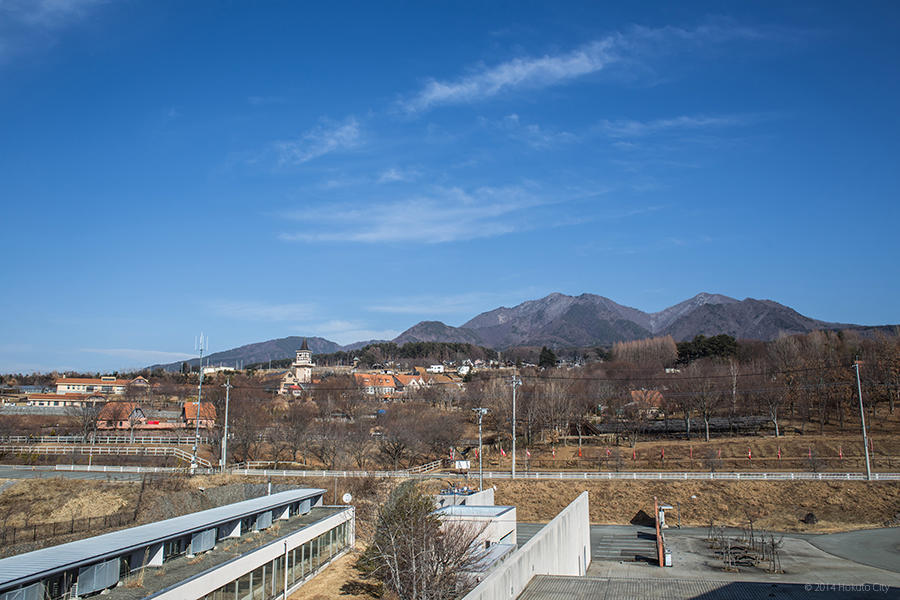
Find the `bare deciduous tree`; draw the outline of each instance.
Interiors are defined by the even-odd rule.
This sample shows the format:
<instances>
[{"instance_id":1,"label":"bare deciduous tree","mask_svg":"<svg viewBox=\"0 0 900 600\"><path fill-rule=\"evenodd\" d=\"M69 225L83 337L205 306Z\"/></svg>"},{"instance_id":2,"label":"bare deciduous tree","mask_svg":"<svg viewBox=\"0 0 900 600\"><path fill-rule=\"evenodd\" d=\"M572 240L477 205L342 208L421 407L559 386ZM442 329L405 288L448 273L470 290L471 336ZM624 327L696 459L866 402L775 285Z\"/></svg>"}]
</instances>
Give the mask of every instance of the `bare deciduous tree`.
<instances>
[{"instance_id":1,"label":"bare deciduous tree","mask_svg":"<svg viewBox=\"0 0 900 600\"><path fill-rule=\"evenodd\" d=\"M475 581L471 574L484 553L476 542L484 528L442 522L434 513L433 499L421 493L412 482L406 482L396 489L379 512L374 539L361 560L361 564L382 580L387 590L401 600L448 600L464 596L474 585Z\"/></svg>"}]
</instances>

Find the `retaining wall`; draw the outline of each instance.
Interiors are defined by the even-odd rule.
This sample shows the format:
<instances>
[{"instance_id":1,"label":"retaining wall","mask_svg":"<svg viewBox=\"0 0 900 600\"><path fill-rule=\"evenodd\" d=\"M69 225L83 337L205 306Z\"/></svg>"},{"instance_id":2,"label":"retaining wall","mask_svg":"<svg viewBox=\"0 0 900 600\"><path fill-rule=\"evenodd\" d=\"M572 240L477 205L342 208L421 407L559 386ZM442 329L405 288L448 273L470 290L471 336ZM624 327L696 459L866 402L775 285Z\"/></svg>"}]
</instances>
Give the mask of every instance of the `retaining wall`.
<instances>
[{"instance_id":1,"label":"retaining wall","mask_svg":"<svg viewBox=\"0 0 900 600\"><path fill-rule=\"evenodd\" d=\"M562 575L579 576L584 575L591 560L589 508L587 492L583 492L533 537L487 576L478 586L465 596L463 600L507 600L515 598L522 592L534 575Z\"/></svg>"}]
</instances>

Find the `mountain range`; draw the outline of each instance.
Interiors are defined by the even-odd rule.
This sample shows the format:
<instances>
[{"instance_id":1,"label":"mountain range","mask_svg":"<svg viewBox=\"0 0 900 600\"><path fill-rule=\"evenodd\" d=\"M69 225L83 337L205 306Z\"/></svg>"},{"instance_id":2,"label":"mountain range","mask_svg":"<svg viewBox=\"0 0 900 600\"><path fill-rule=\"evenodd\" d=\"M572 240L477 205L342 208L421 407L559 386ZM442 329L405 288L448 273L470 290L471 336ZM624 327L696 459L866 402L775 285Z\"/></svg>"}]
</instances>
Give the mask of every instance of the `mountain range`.
<instances>
[{"instance_id":1,"label":"mountain range","mask_svg":"<svg viewBox=\"0 0 900 600\"><path fill-rule=\"evenodd\" d=\"M438 321L423 321L406 330L392 341L400 345L410 342L449 342L468 343L500 350L523 346L548 346L553 348L609 346L616 342L670 335L677 341L689 340L698 335L728 334L738 339L771 340L782 334L800 334L822 329L832 330L889 331L893 326L865 326L821 321L803 315L791 308L773 301L748 298L741 300L718 294L702 293L658 312L650 313L616 303L608 298L592 294L575 296L553 293L543 298L524 302L512 308L502 307L479 314L457 328ZM248 345L209 355L209 364L234 364L241 361L245 364L292 357L302 342L303 337L291 336ZM387 340L373 340L343 346L320 337L308 337L308 345L315 354L354 350L368 343ZM181 362L155 366L171 369L179 367Z\"/></svg>"}]
</instances>

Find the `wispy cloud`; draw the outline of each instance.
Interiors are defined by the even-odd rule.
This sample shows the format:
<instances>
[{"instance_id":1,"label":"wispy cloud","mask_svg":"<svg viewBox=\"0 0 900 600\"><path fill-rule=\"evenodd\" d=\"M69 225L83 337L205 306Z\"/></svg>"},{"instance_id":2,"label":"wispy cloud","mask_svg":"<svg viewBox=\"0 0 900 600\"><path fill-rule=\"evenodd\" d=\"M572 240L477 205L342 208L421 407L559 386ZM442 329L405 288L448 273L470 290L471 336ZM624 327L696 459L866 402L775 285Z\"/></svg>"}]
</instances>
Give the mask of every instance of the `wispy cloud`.
<instances>
[{"instance_id":1,"label":"wispy cloud","mask_svg":"<svg viewBox=\"0 0 900 600\"><path fill-rule=\"evenodd\" d=\"M377 179L377 183L411 182L420 177L421 173L415 169L388 168L380 173Z\"/></svg>"},{"instance_id":2,"label":"wispy cloud","mask_svg":"<svg viewBox=\"0 0 900 600\"><path fill-rule=\"evenodd\" d=\"M225 301L212 304L211 308L219 315L239 320L258 321L299 321L308 319L315 314L316 308L313 304L297 303L276 304L257 302L238 302Z\"/></svg>"},{"instance_id":3,"label":"wispy cloud","mask_svg":"<svg viewBox=\"0 0 900 600\"><path fill-rule=\"evenodd\" d=\"M480 65L470 69L468 74L449 80L429 79L419 91L399 102L400 109L409 114L423 112L442 105L462 104L486 100L514 90L542 88L564 84L575 79L603 71L617 65L636 64L651 54L670 53L678 49L675 45L719 44L735 40L757 40L770 37L773 33L765 29L742 26L728 19L715 19L694 28L663 27L659 28L633 27L624 32L616 32L600 39L591 41L569 51L517 58L491 66Z\"/></svg>"},{"instance_id":4,"label":"wispy cloud","mask_svg":"<svg viewBox=\"0 0 900 600\"><path fill-rule=\"evenodd\" d=\"M745 125L752 121L752 117L737 115L728 115L726 116L681 116L670 118L641 121L642 120L604 120L597 126L604 135L615 138L633 138L674 131L720 128Z\"/></svg>"},{"instance_id":5,"label":"wispy cloud","mask_svg":"<svg viewBox=\"0 0 900 600\"><path fill-rule=\"evenodd\" d=\"M450 81L429 80L421 90L411 98L401 103L401 107L408 113L424 111L438 105L467 103L492 97L509 90L526 87L545 87L598 71L617 59L614 54L618 36L611 36L602 40L594 41L568 53L516 59L491 67L483 67L466 76Z\"/></svg>"},{"instance_id":6,"label":"wispy cloud","mask_svg":"<svg viewBox=\"0 0 900 600\"><path fill-rule=\"evenodd\" d=\"M96 5L103 4L107 0L6 0L0 4L0 13L7 18L31 26L47 28L55 28L67 25L74 20L82 19L89 9Z\"/></svg>"},{"instance_id":7,"label":"wispy cloud","mask_svg":"<svg viewBox=\"0 0 900 600\"><path fill-rule=\"evenodd\" d=\"M359 122L353 117L349 117L340 122L324 120L318 125L295 140L274 142L273 146L278 156L278 163L283 166L288 165L299 165L333 152L355 148L361 144L361 134Z\"/></svg>"},{"instance_id":8,"label":"wispy cloud","mask_svg":"<svg viewBox=\"0 0 900 600\"><path fill-rule=\"evenodd\" d=\"M310 326L297 328L297 332L310 332L343 345L355 342L376 339L389 340L398 336L401 331L390 329L374 329L363 323L357 321L337 320L332 320Z\"/></svg>"},{"instance_id":9,"label":"wispy cloud","mask_svg":"<svg viewBox=\"0 0 900 600\"><path fill-rule=\"evenodd\" d=\"M456 188L436 188L431 194L380 203L367 203L363 209L352 206L332 206L319 210L311 209L285 214L286 218L313 224L300 233L284 233L279 237L286 241L321 242L353 242L366 243L399 242L438 243L493 237L533 228L538 225L537 219L531 219L530 211L556 202L539 196L522 186L508 187L484 187L471 192Z\"/></svg>"},{"instance_id":10,"label":"wispy cloud","mask_svg":"<svg viewBox=\"0 0 900 600\"><path fill-rule=\"evenodd\" d=\"M194 357L195 355L182 352L174 352L154 350L119 348L80 348L80 352L113 356L127 360L145 363L182 360Z\"/></svg>"},{"instance_id":11,"label":"wispy cloud","mask_svg":"<svg viewBox=\"0 0 900 600\"><path fill-rule=\"evenodd\" d=\"M84 19L95 6L105 3L105 0L1 0L0 5L0 61L6 60L21 50L27 48L33 48L38 45L52 46L57 32Z\"/></svg>"},{"instance_id":12,"label":"wispy cloud","mask_svg":"<svg viewBox=\"0 0 900 600\"><path fill-rule=\"evenodd\" d=\"M494 308L498 305L508 302L514 297L527 297L529 293L516 293L473 292L469 293L436 295L430 294L389 299L367 307L370 311L382 313L412 315L461 315L471 316L479 312Z\"/></svg>"},{"instance_id":13,"label":"wispy cloud","mask_svg":"<svg viewBox=\"0 0 900 600\"><path fill-rule=\"evenodd\" d=\"M543 127L537 124L527 124L522 122L518 114L512 113L493 125L505 133L511 138L519 142L524 143L534 148L542 149L561 144L576 142L579 138L575 134L565 131L559 131Z\"/></svg>"}]
</instances>

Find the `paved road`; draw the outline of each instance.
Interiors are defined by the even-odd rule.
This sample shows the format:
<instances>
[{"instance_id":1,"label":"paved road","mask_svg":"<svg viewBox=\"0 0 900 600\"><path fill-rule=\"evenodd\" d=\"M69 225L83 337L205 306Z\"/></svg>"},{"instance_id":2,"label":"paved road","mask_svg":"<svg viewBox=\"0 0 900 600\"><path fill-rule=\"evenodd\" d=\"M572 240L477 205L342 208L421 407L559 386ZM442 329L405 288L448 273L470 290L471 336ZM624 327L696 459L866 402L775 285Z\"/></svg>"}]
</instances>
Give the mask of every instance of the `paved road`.
<instances>
[{"instance_id":1,"label":"paved road","mask_svg":"<svg viewBox=\"0 0 900 600\"><path fill-rule=\"evenodd\" d=\"M900 573L900 527L883 529L863 530L843 533L820 535L811 535L806 538L812 545L830 554L863 564Z\"/></svg>"}]
</instances>

